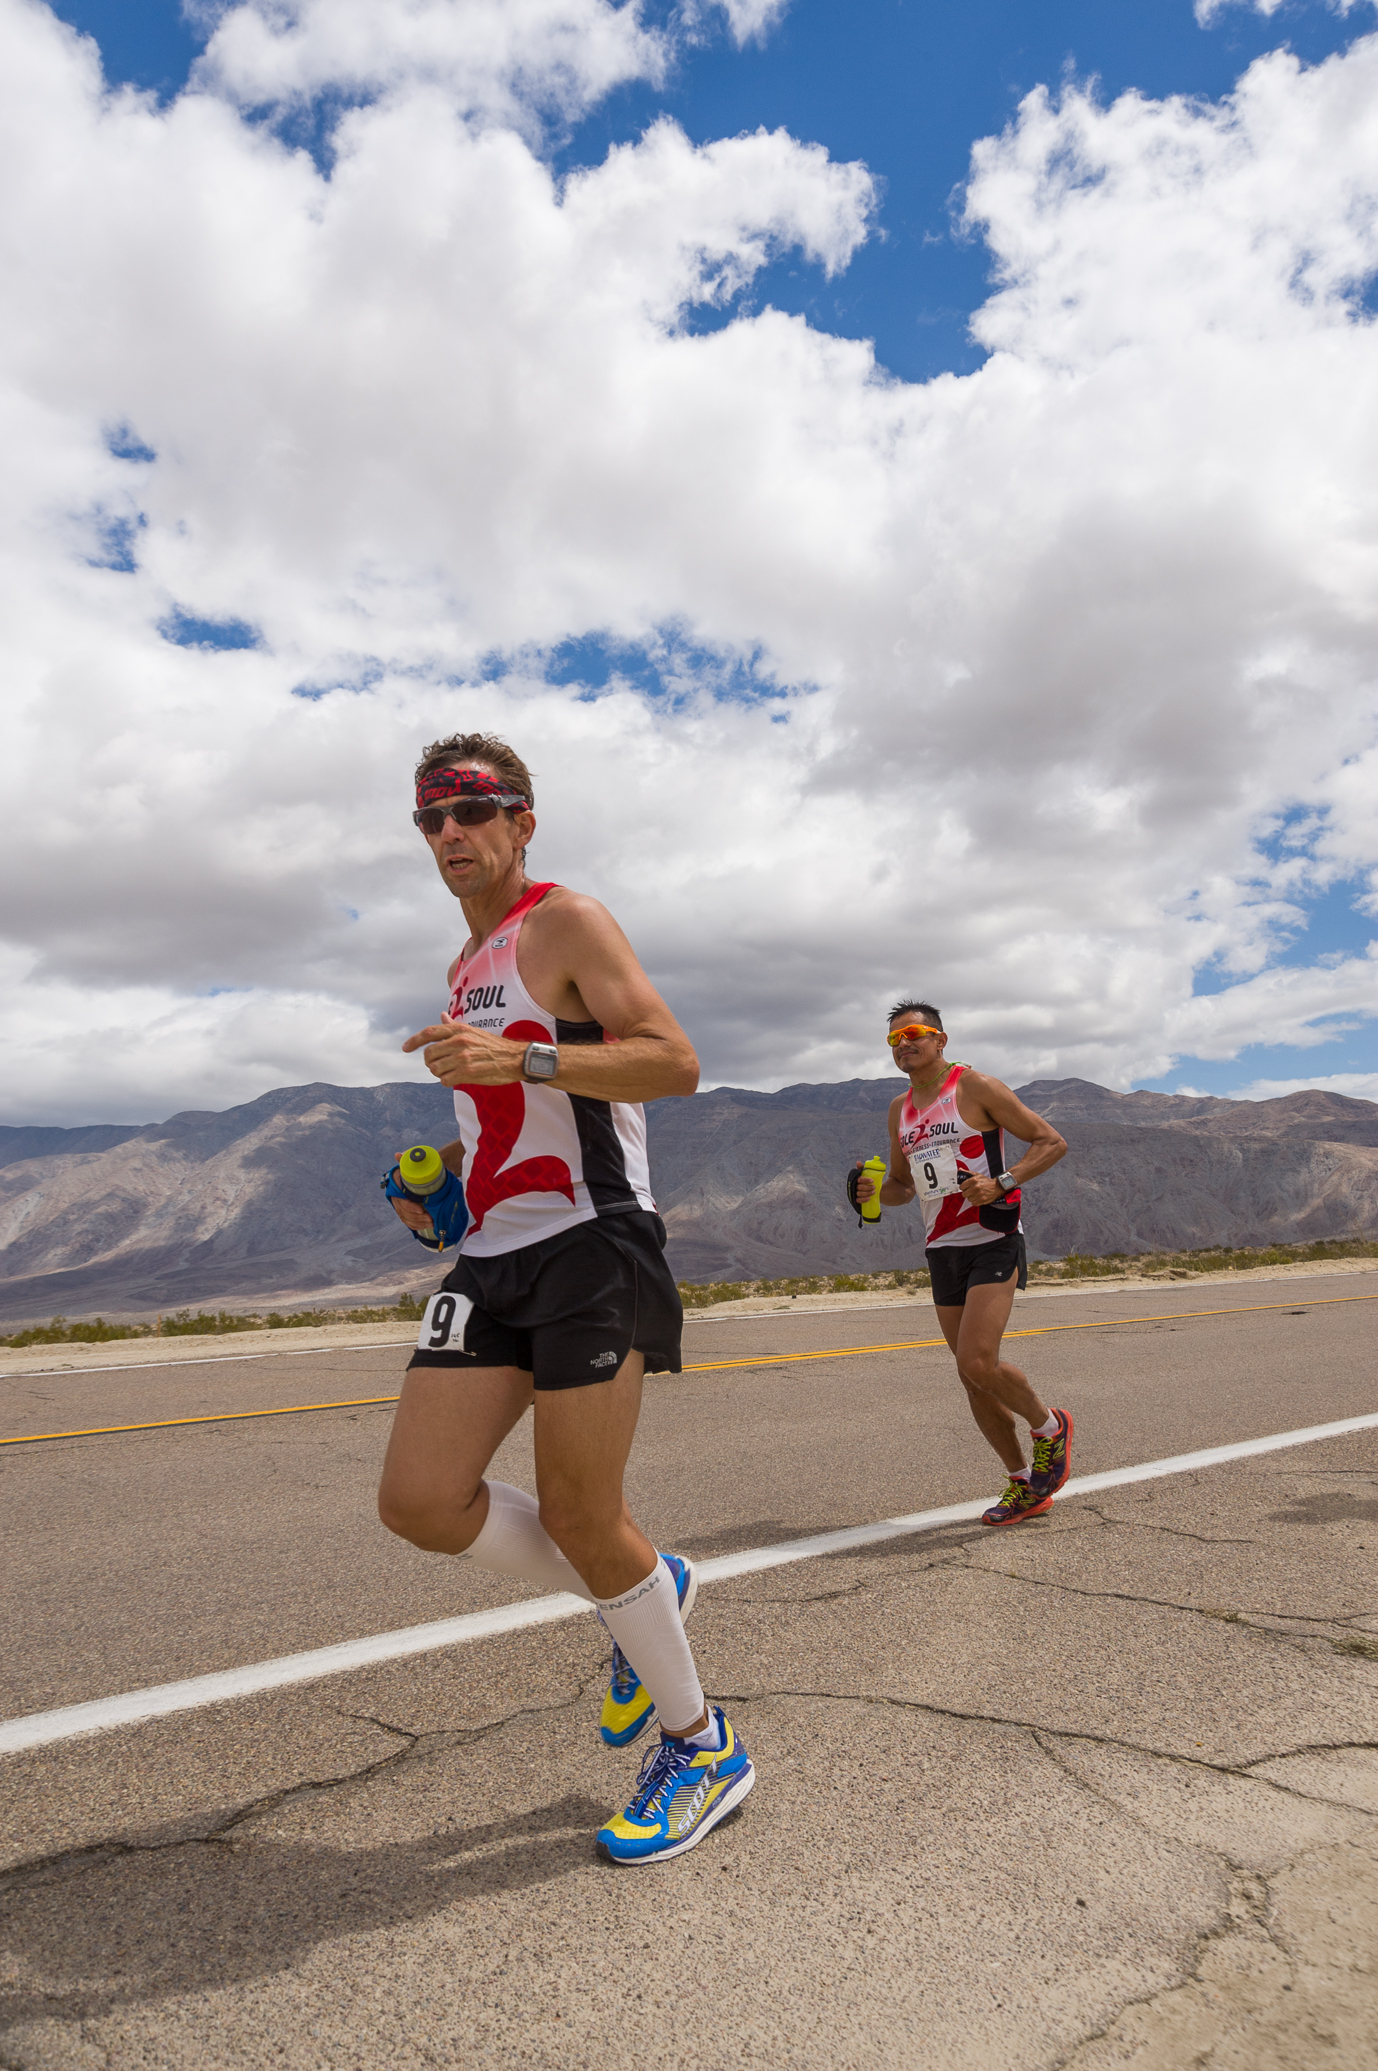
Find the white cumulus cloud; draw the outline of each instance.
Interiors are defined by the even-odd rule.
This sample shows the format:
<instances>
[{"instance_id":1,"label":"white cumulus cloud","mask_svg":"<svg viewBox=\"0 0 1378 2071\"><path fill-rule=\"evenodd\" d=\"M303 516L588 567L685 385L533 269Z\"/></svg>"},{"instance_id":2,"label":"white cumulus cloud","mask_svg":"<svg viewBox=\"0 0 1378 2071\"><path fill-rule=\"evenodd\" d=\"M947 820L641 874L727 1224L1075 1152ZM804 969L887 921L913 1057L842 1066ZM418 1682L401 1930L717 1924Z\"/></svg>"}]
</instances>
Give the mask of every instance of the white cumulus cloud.
<instances>
[{"instance_id":1,"label":"white cumulus cloud","mask_svg":"<svg viewBox=\"0 0 1378 2071\"><path fill-rule=\"evenodd\" d=\"M1204 28L1212 26L1231 6L1243 6L1267 19L1277 14L1284 6L1286 0L1194 0L1194 16L1199 26ZM1344 18L1363 4L1365 0L1323 0L1330 11Z\"/></svg>"},{"instance_id":2,"label":"white cumulus cloud","mask_svg":"<svg viewBox=\"0 0 1378 2071\"><path fill-rule=\"evenodd\" d=\"M553 112L571 118L629 80L662 78L671 51L666 36L642 23L639 5L595 0L316 0L241 0L241 4L192 10L214 26L195 76L199 87L248 107L304 106L323 92L366 99L420 85L440 87L458 114L528 127L534 117Z\"/></svg>"},{"instance_id":3,"label":"white cumulus cloud","mask_svg":"<svg viewBox=\"0 0 1378 2071\"><path fill-rule=\"evenodd\" d=\"M1305 1091L1318 1090L1356 1099L1378 1101L1378 1073L1340 1073L1305 1079L1258 1079L1240 1088L1229 1096L1234 1099L1269 1100Z\"/></svg>"},{"instance_id":4,"label":"white cumulus cloud","mask_svg":"<svg viewBox=\"0 0 1378 2071\"><path fill-rule=\"evenodd\" d=\"M957 1052L1014 1078L1072 1072L1116 1085L1259 1039L1313 1043L1373 1012L1372 959L1274 963L1315 889L1375 873L1378 366L1362 294L1378 263L1378 39L1308 71L1283 52L1258 62L1224 104L1039 93L974 154L967 213L997 272L976 330L991 355L975 374L902 384L861 344L732 300L782 250L836 273L871 232L872 177L780 131L693 144L668 120L561 182L541 137L624 78L655 78L674 52L633 10L575 0L460 8L433 1L225 8L192 88L167 106L103 87L96 52L32 0L0 0L0 260L13 319L0 345L8 464L0 501L12 749L1 772L10 1119L138 1118L303 1080L412 1074L395 1046L435 1005L460 922L409 823L409 772L420 744L457 726L507 730L538 773L536 869L607 898L700 1045L709 1077L767 1084L881 1071L873 1023L896 991L920 985L945 1006ZM330 98L346 105L321 166L274 117ZM622 659L610 682L580 680L590 640ZM220 623L239 650L185 644ZM98 1043L70 1041L77 1003Z\"/></svg>"}]
</instances>

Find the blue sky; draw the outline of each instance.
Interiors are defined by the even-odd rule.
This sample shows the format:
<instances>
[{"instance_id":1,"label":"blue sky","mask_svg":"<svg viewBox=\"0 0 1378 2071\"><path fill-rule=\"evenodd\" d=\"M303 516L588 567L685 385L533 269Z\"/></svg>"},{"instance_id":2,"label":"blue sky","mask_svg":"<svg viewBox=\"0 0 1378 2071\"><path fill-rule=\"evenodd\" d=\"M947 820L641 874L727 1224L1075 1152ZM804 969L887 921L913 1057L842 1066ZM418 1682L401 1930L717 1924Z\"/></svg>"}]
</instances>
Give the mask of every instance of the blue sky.
<instances>
[{"instance_id":1,"label":"blue sky","mask_svg":"<svg viewBox=\"0 0 1378 2071\"><path fill-rule=\"evenodd\" d=\"M862 159L884 183L879 237L866 244L841 277L829 283L796 256L766 269L750 289L750 300L800 312L828 332L874 339L879 359L900 378L919 381L946 370L969 371L983 356L966 333L969 316L988 293L989 256L980 244L954 234L952 211L974 140L1004 128L1024 95L1039 83L1095 79L1107 100L1131 88L1155 98L1175 94L1216 98L1227 93L1251 59L1284 43L1309 63L1342 48L1371 23L1364 8L1342 17L1323 4L1286 5L1266 19L1246 6L1228 6L1203 30L1185 0L1141 4L1008 0L795 0L767 37L738 49L721 33L685 56L665 93L638 85L620 90L579 125L555 156L560 167L598 163L611 143L637 138L657 113L669 110L697 143L763 126L825 144L835 160ZM65 0L54 12L99 42L109 77L170 95L181 87L202 43L175 0Z\"/></svg>"},{"instance_id":2,"label":"blue sky","mask_svg":"<svg viewBox=\"0 0 1378 2071\"><path fill-rule=\"evenodd\" d=\"M826 146L835 162L862 160L881 183L877 230L833 281L795 253L759 272L737 303L693 318L704 329L767 305L804 315L819 332L874 341L880 363L902 382L922 382L945 372L970 373L984 358L967 325L990 292L990 257L982 242L962 236L955 221L974 140L1002 131L1033 86L1093 81L1103 102L1134 88L1147 97L1223 97L1253 59L1284 44L1308 64L1344 49L1373 26L1372 10L1356 6L1345 16L1322 4L1280 6L1268 17L1245 5L1225 6L1203 28L1187 4L1009 4L1009 0L967 0L961 5L908 0L794 0L765 38L738 49L722 31L685 50L663 92L638 84L618 89L549 147L557 169L599 165L612 144L633 141L664 111L674 116L695 144L766 127ZM202 41L173 0L65 0L54 12L99 42L109 80L130 82L169 101L182 87ZM1378 1071L1378 1023L1369 1018L1347 1029L1336 1016L1332 1041L1306 1048L1258 1042L1227 1062L1185 1058L1166 1077L1136 1083L1229 1092L1256 1080ZM1306 915L1270 958L1281 969L1361 952L1374 925L1354 904L1363 884L1326 883L1318 874L1310 891L1291 894ZM611 672L638 683L634 650L610 645L594 634L563 642L548 678L601 688ZM257 629L236 616L178 610L160 621L163 638L189 648L254 649ZM100 536L98 565L117 571L132 567L138 540L130 519L111 519ZM1222 991L1240 975L1208 964L1197 975L1198 994Z\"/></svg>"}]
</instances>

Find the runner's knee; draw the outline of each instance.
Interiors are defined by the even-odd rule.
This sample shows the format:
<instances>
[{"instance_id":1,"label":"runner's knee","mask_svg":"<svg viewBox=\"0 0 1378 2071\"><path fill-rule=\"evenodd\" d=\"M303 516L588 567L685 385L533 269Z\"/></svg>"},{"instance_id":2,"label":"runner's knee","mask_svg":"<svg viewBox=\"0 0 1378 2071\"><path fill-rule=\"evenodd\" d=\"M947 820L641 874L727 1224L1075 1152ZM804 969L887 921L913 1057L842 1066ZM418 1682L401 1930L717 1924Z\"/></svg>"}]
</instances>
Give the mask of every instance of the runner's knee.
<instances>
[{"instance_id":1,"label":"runner's knee","mask_svg":"<svg viewBox=\"0 0 1378 2071\"><path fill-rule=\"evenodd\" d=\"M428 1507L407 1498L384 1483L379 1489L377 1503L380 1520L391 1533L419 1546L424 1546L428 1530L432 1522L431 1513Z\"/></svg>"},{"instance_id":2,"label":"runner's knee","mask_svg":"<svg viewBox=\"0 0 1378 2071\"><path fill-rule=\"evenodd\" d=\"M539 1505L539 1514L542 1527L557 1546L568 1555L570 1544L578 1544L586 1532L587 1524L580 1505L569 1493L563 1491L558 1495L541 1494Z\"/></svg>"},{"instance_id":3,"label":"runner's knee","mask_svg":"<svg viewBox=\"0 0 1378 2071\"><path fill-rule=\"evenodd\" d=\"M385 1476L379 1488L377 1506L380 1520L389 1531L423 1550L452 1551L456 1522L473 1504L478 1488L440 1490L412 1483L403 1478L390 1479Z\"/></svg>"},{"instance_id":4,"label":"runner's knee","mask_svg":"<svg viewBox=\"0 0 1378 2071\"><path fill-rule=\"evenodd\" d=\"M540 1523L557 1547L577 1566L579 1553L601 1544L620 1520L622 1505L606 1516L601 1505L594 1504L575 1490L563 1489L554 1493L542 1493L540 1500Z\"/></svg>"}]
</instances>

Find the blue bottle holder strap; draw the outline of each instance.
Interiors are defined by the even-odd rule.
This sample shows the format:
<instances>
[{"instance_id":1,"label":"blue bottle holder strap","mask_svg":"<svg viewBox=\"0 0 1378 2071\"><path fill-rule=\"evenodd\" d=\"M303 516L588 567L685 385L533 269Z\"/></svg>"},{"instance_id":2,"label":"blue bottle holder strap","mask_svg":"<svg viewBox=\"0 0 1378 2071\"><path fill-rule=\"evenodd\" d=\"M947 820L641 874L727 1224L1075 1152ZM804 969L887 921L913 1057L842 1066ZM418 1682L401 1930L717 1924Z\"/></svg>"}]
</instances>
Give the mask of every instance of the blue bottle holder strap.
<instances>
[{"instance_id":1,"label":"blue bottle holder strap","mask_svg":"<svg viewBox=\"0 0 1378 2071\"><path fill-rule=\"evenodd\" d=\"M417 1194L403 1184L395 1165L382 1181L382 1189L388 1198L411 1201L424 1208L431 1218L435 1234L431 1237L417 1231L411 1232L417 1241L430 1250L439 1252L459 1244L471 1220L461 1182L455 1173L448 1173L444 1184L428 1196Z\"/></svg>"}]
</instances>

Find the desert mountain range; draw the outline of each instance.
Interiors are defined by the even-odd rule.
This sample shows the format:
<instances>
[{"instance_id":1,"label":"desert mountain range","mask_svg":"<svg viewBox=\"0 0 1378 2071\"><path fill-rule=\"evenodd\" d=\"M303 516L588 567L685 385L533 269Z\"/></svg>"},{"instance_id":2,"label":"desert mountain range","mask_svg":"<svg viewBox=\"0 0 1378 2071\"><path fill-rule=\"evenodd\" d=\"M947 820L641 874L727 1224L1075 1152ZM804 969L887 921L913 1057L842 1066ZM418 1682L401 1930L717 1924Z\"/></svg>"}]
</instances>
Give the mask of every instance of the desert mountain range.
<instances>
[{"instance_id":1,"label":"desert mountain range","mask_svg":"<svg viewBox=\"0 0 1378 2071\"><path fill-rule=\"evenodd\" d=\"M454 1135L448 1095L429 1084L395 1083L364 1089L317 1084L277 1090L227 1112L187 1112L150 1126L0 1127L0 1317L9 1322L62 1315L140 1315L208 1302L308 1297L373 1289L375 1299L436 1278L436 1266L396 1223L379 1192L379 1176L399 1147ZM1305 1240L1378 1230L1378 1104L1313 1090L1261 1103L1114 1091L1073 1079L1037 1081L1018 1090L1068 1138L1069 1157L1025 1193L1025 1226L1034 1256ZM887 1212L879 1226L860 1230L842 1192L848 1164L884 1148L886 1108L901 1084L897 1076L761 1093L729 1087L649 1107L652 1175L678 1278L695 1281L880 1269L922 1262L918 1211Z\"/></svg>"}]
</instances>

